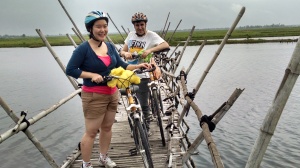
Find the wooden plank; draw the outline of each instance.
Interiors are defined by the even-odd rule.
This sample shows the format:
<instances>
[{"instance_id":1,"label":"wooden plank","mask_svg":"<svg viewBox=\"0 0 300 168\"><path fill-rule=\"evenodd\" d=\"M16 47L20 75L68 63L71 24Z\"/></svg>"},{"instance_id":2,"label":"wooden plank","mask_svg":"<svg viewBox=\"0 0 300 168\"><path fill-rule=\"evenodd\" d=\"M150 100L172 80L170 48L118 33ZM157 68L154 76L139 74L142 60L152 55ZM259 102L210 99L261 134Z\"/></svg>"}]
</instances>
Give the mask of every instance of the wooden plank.
<instances>
[{"instance_id":1,"label":"wooden plank","mask_svg":"<svg viewBox=\"0 0 300 168\"><path fill-rule=\"evenodd\" d=\"M122 103L118 107L118 113L116 114L116 118L117 122L113 126L112 130L113 132L112 139L109 151L108 150L109 155L114 162L116 162L118 168L139 168L144 167L142 159L139 154L135 156L131 156L129 150L135 147L133 138L131 138L130 129L129 124L127 118L127 113L124 108L123 101L119 101ZM168 135L168 130L165 130L166 144L165 148L162 145L159 128L155 120L150 123L150 127L152 134L149 138L152 157L155 168L165 168L168 163L168 147L170 142L172 146L171 152L175 154L172 160L172 167L180 168L184 166L182 166L181 152L179 138L174 138L170 139ZM99 146L98 135L94 143L91 160L94 168L100 167L98 163L99 152ZM72 164L70 167L73 168L80 168L82 163L81 154ZM174 129L173 133L173 137L180 137L179 131ZM168 125L168 117L164 117L163 124L164 128ZM170 104L163 102L164 110L171 105Z\"/></svg>"}]
</instances>

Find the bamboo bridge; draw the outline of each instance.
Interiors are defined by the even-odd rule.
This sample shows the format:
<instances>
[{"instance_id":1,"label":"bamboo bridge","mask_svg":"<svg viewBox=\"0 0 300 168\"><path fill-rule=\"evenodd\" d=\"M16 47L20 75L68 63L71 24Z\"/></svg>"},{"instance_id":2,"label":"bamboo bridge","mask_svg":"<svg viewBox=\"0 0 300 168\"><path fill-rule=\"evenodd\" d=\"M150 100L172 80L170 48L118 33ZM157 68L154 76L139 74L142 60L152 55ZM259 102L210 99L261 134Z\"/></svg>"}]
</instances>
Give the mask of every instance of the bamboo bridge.
<instances>
[{"instance_id":1,"label":"bamboo bridge","mask_svg":"<svg viewBox=\"0 0 300 168\"><path fill-rule=\"evenodd\" d=\"M196 148L205 140L211 155L214 166L220 168L224 167L221 157L214 142L212 134L213 129L233 105L244 89L235 89L231 95L228 95L228 100L224 100L224 103L220 105L214 113L209 116L203 115L202 111L193 100L205 78L216 60L234 29L245 11L243 7L222 41L196 86L192 89L187 88L186 83L186 77L189 73L206 43L204 40L186 71L184 67L179 71L178 69L186 47L192 36L195 27L193 27L181 51L177 51L178 46L175 47L174 51L161 54L157 57L164 76L160 80L162 91L164 111L163 124L165 128L166 146L162 146L161 144L158 126L152 121L150 126L153 131L153 135L149 137L153 161L156 168L165 167L199 167L194 162L190 155L195 155ZM281 113L283 108L300 72L299 64L300 62L300 39L298 42L280 87L263 125L259 136L247 163L246 167L259 167L264 154L275 129L279 117L274 117ZM26 119L26 111L22 112L20 119L0 96L0 102L1 106L17 125L0 135L0 143L23 130L26 135L39 150L50 165L55 168L68 168L66 167L76 168L81 166L81 157L80 150L76 149L68 156L64 162L60 164L56 163L39 141L27 128L54 111L61 106L79 94L81 90L78 86L78 82L71 77L67 77L74 87L75 91L66 97L62 99L56 104L29 119ZM124 102L119 105L116 117L117 122L113 126L113 136L109 151L111 158L116 162L118 167L143 167L140 155L132 156L129 151L134 147L134 142L130 135L129 127L127 119L127 114L124 108ZM185 120L185 117L189 111L194 111L202 128L197 137L192 143L188 137L189 127ZM63 71L65 73L64 66L40 29L35 29ZM98 150L97 140L95 140L91 162L97 168ZM59 2L74 25L73 30L82 42L85 40L67 12L60 0ZM164 37L168 29L166 24L160 36ZM67 36L76 49L77 45L68 33ZM108 36L107 40L113 43ZM182 110L178 112L179 106Z\"/></svg>"}]
</instances>

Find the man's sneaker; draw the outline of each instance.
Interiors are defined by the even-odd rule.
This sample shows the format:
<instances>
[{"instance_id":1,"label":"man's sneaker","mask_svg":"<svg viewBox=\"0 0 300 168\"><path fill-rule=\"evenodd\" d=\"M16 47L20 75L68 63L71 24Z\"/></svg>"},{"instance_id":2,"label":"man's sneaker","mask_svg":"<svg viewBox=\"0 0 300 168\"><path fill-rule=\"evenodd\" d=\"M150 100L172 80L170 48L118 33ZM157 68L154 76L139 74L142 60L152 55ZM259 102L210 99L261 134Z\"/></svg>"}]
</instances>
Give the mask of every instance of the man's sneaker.
<instances>
[{"instance_id":1,"label":"man's sneaker","mask_svg":"<svg viewBox=\"0 0 300 168\"><path fill-rule=\"evenodd\" d=\"M153 119L153 118L152 114L147 115L149 116L145 116L145 120L149 123L154 120Z\"/></svg>"},{"instance_id":2,"label":"man's sneaker","mask_svg":"<svg viewBox=\"0 0 300 168\"><path fill-rule=\"evenodd\" d=\"M83 163L81 167L82 168L93 168L92 164L91 163L87 164L89 165L83 166Z\"/></svg>"},{"instance_id":3,"label":"man's sneaker","mask_svg":"<svg viewBox=\"0 0 300 168\"><path fill-rule=\"evenodd\" d=\"M131 129L130 133L132 139L133 137L133 131Z\"/></svg>"},{"instance_id":4,"label":"man's sneaker","mask_svg":"<svg viewBox=\"0 0 300 168\"><path fill-rule=\"evenodd\" d=\"M109 156L106 155L105 159L99 158L99 160L100 166L104 166L106 168L112 168L116 166L116 163L111 160Z\"/></svg>"}]
</instances>

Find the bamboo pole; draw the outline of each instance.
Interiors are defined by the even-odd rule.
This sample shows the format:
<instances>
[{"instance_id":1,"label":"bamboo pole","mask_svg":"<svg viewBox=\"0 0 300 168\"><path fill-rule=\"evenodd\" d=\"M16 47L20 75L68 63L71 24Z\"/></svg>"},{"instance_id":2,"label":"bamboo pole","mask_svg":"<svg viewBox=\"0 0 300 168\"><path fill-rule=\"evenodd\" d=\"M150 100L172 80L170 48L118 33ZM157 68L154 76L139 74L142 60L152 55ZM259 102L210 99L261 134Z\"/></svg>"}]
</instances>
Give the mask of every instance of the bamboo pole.
<instances>
[{"instance_id":1,"label":"bamboo pole","mask_svg":"<svg viewBox=\"0 0 300 168\"><path fill-rule=\"evenodd\" d=\"M36 29L37 32L41 38L44 43L47 47L50 52L59 65L65 74L66 72L66 71L65 67L62 62L61 62L59 58L52 48L50 44L47 40L45 36L43 34L40 29ZM68 76L67 77L75 89L76 89L80 88L78 87L78 83L76 83L74 79Z\"/></svg>"},{"instance_id":2,"label":"bamboo pole","mask_svg":"<svg viewBox=\"0 0 300 168\"><path fill-rule=\"evenodd\" d=\"M231 27L226 34L220 45L211 61L208 66L206 70L204 72L200 80L195 89L197 94L200 87L209 71L212 66L218 57L223 48L226 43L228 39L231 35L236 26L243 15L245 11L245 7L242 7L242 8L239 13L237 17Z\"/></svg>"},{"instance_id":3,"label":"bamboo pole","mask_svg":"<svg viewBox=\"0 0 300 168\"><path fill-rule=\"evenodd\" d=\"M186 73L187 76L189 72L192 67L196 61L202 49L206 43L206 40L204 40L202 44L199 48L190 65L188 68L187 72ZM184 117L187 111L189 111L190 107L190 105L189 104L185 104L183 108L181 114L180 112L180 116L178 120L177 126L179 126L183 120ZM195 90L193 90L193 94L196 94Z\"/></svg>"},{"instance_id":4,"label":"bamboo pole","mask_svg":"<svg viewBox=\"0 0 300 168\"><path fill-rule=\"evenodd\" d=\"M30 119L28 119L28 123L29 121L30 125L32 125L38 121L52 112L65 103L74 97L81 92L81 89L77 89L79 90L76 90L68 96L65 98L59 101L59 102L48 109L41 112L35 116ZM0 144L10 137L18 133L18 132L15 131L14 133L13 128L0 135ZM20 131L23 130L27 127L27 124L23 122L23 123L20 124L19 129Z\"/></svg>"},{"instance_id":5,"label":"bamboo pole","mask_svg":"<svg viewBox=\"0 0 300 168\"><path fill-rule=\"evenodd\" d=\"M186 72L187 76L189 73L189 72L196 61L199 55L207 41L208 40L204 40L199 48L192 61Z\"/></svg>"},{"instance_id":6,"label":"bamboo pole","mask_svg":"<svg viewBox=\"0 0 300 168\"><path fill-rule=\"evenodd\" d=\"M81 155L81 151L80 150L76 150L78 151L64 163L60 168L69 168L76 159Z\"/></svg>"},{"instance_id":7,"label":"bamboo pole","mask_svg":"<svg viewBox=\"0 0 300 168\"><path fill-rule=\"evenodd\" d=\"M177 45L173 51L170 55L169 58L171 58L178 48L180 44L177 44Z\"/></svg>"},{"instance_id":8,"label":"bamboo pole","mask_svg":"<svg viewBox=\"0 0 300 168\"><path fill-rule=\"evenodd\" d=\"M217 112L217 114L213 120L212 121L213 123L217 125L218 123L232 106L244 90L245 89L235 89L235 90L229 98L215 113ZM185 163L188 159L195 151L202 142L204 140L204 136L203 132L201 132L194 141L183 156L182 157L182 162Z\"/></svg>"},{"instance_id":9,"label":"bamboo pole","mask_svg":"<svg viewBox=\"0 0 300 168\"><path fill-rule=\"evenodd\" d=\"M108 13L107 14L109 18L112 22L115 27L125 42L125 39L122 34L119 30L118 28L113 21Z\"/></svg>"},{"instance_id":10,"label":"bamboo pole","mask_svg":"<svg viewBox=\"0 0 300 168\"><path fill-rule=\"evenodd\" d=\"M76 49L77 47L77 45L73 39L69 34L66 34L66 35L71 42Z\"/></svg>"},{"instance_id":11,"label":"bamboo pole","mask_svg":"<svg viewBox=\"0 0 300 168\"><path fill-rule=\"evenodd\" d=\"M182 18L177 25L177 26L173 32L173 33L170 37L170 39L169 37L167 42L169 43L171 39L172 39L180 24L182 20Z\"/></svg>"},{"instance_id":12,"label":"bamboo pole","mask_svg":"<svg viewBox=\"0 0 300 168\"><path fill-rule=\"evenodd\" d=\"M208 124L204 122L202 125L203 135L204 138L207 144L209 150L211 154L212 160L216 168L223 168L224 166L222 162L221 157L216 147L215 142L214 142L209 129ZM199 123L202 117L202 112L189 96L185 96L186 99L188 104L192 107L198 117ZM181 83L184 96L185 95L187 95L187 88L185 82L186 82L183 76L181 78Z\"/></svg>"},{"instance_id":13,"label":"bamboo pole","mask_svg":"<svg viewBox=\"0 0 300 168\"><path fill-rule=\"evenodd\" d=\"M184 52L191 38L195 28L195 26L193 26L189 35L182 50L178 59L175 65L175 67L173 71L173 73L175 73L177 69L178 65L179 65Z\"/></svg>"},{"instance_id":14,"label":"bamboo pole","mask_svg":"<svg viewBox=\"0 0 300 168\"><path fill-rule=\"evenodd\" d=\"M53 168L57 168L59 167L52 157L51 157L47 151L41 144L33 134L27 129L24 132L25 134L28 138L36 147L41 153L48 162ZM6 111L7 115L11 117L12 120L19 125L18 128L20 128L21 123L18 122L20 121L19 119L15 114L13 111L1 97L0 98L0 104L5 111Z\"/></svg>"},{"instance_id":15,"label":"bamboo pole","mask_svg":"<svg viewBox=\"0 0 300 168\"><path fill-rule=\"evenodd\" d=\"M243 15L245 11L245 7L242 7L242 8L239 13L237 17L231 27L226 34L219 47L211 61L204 72L203 73L201 77L194 90L195 90L195 94L197 93L205 78L214 63L218 57L223 48L231 34L235 28L239 21ZM186 112L188 108L189 110L189 106L187 103L186 105L187 107L183 109L181 115L184 115ZM179 125L181 121L179 119L178 123Z\"/></svg>"},{"instance_id":16,"label":"bamboo pole","mask_svg":"<svg viewBox=\"0 0 300 168\"><path fill-rule=\"evenodd\" d=\"M62 3L61 0L58 0L61 6L70 20L78 33L83 40L85 41L83 36L80 31L71 17Z\"/></svg>"},{"instance_id":17,"label":"bamboo pole","mask_svg":"<svg viewBox=\"0 0 300 168\"><path fill-rule=\"evenodd\" d=\"M122 25L121 26L123 30L126 34L127 36L129 32L128 33Z\"/></svg>"},{"instance_id":18,"label":"bamboo pole","mask_svg":"<svg viewBox=\"0 0 300 168\"><path fill-rule=\"evenodd\" d=\"M165 22L164 27L161 34L161 37L163 37L164 32L166 25L167 24L170 13L169 11L167 18Z\"/></svg>"},{"instance_id":19,"label":"bamboo pole","mask_svg":"<svg viewBox=\"0 0 300 168\"><path fill-rule=\"evenodd\" d=\"M281 115L286 103L293 88L300 73L300 38L298 38L298 41L294 50L292 57L286 70L283 79L270 108L269 108L268 112L260 129L259 135L253 147L250 155L246 164L246 168L253 168L260 167L261 162L266 151L269 143L275 131L276 127Z\"/></svg>"},{"instance_id":20,"label":"bamboo pole","mask_svg":"<svg viewBox=\"0 0 300 168\"><path fill-rule=\"evenodd\" d=\"M170 26L170 21L169 23L166 30L163 35L163 39L165 39L166 36Z\"/></svg>"},{"instance_id":21,"label":"bamboo pole","mask_svg":"<svg viewBox=\"0 0 300 168\"><path fill-rule=\"evenodd\" d=\"M72 29L75 34L81 41L82 42L86 41L85 40L84 38L80 36L80 34L75 30L77 29L72 28Z\"/></svg>"}]
</instances>

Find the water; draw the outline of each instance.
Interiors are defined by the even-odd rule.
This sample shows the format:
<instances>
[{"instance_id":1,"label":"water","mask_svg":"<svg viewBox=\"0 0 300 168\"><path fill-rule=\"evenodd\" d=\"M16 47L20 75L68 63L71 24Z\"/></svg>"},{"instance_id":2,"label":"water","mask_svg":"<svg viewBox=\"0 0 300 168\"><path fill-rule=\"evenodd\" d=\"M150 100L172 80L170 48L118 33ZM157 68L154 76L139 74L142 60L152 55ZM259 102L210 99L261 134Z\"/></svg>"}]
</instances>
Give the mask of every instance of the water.
<instances>
[{"instance_id":1,"label":"water","mask_svg":"<svg viewBox=\"0 0 300 168\"><path fill-rule=\"evenodd\" d=\"M212 135L219 151L225 167L245 167L249 155L259 132L260 127L283 77L284 73L295 47L295 43L267 43L263 44L244 44L226 45L206 77L196 96L195 101L204 114L210 115L228 98L236 88L246 88L242 94L217 126ZM21 110L29 110L27 119L50 107L71 93L74 89L46 47L32 49L28 48L0 48L0 74L2 81L0 89L0 95L19 117ZM29 129L47 150L57 163L61 164L76 146L80 139L84 130L80 98L76 98L68 102L60 108L34 124ZM298 141L300 137L298 122L300 118L299 112L300 107L299 94L300 90L299 82L297 82L286 105L263 160L261 167L271 168L276 167L286 167L291 168L300 167L300 149ZM0 155L1 167L11 168L31 164L31 167L51 167L23 133L19 133L0 144ZM218 45L209 45L204 47L196 63L187 77L189 92L197 84L208 64L217 50ZM204 141L198 148L199 156L194 156L194 161L198 167L213 167L210 154ZM194 113L192 110L186 119L191 127L189 138L192 140L197 137L201 129ZM0 130L1 134L15 125L2 108L0 109ZM70 46L65 47L52 47L65 65L75 47ZM179 67L188 67L199 46L193 46L187 48Z\"/></svg>"}]
</instances>

